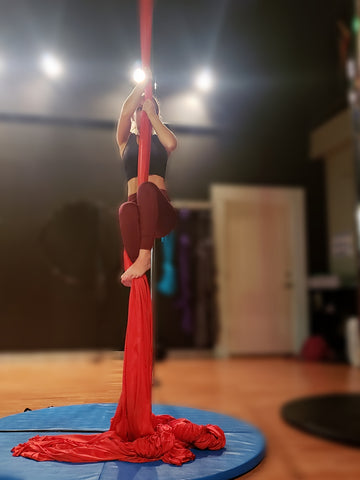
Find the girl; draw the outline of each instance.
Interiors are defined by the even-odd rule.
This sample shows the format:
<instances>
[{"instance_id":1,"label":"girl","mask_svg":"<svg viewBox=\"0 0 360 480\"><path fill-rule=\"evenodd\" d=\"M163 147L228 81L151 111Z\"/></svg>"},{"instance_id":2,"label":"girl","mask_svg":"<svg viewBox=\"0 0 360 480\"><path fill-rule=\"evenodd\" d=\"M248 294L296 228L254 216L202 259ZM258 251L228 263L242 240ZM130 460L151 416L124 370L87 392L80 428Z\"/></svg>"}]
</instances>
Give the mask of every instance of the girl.
<instances>
[{"instance_id":1,"label":"girl","mask_svg":"<svg viewBox=\"0 0 360 480\"><path fill-rule=\"evenodd\" d=\"M177 218L177 213L171 204L166 190L165 179L167 161L170 154L177 147L177 140L174 134L163 123L159 117L159 106L155 98L144 100L144 90L148 82L152 81L151 70L146 70L145 79L134 88L123 104L117 127L116 137L121 157L124 163L125 171L127 177L128 201L121 205L119 212L120 226L125 250L133 263L121 276L121 282L126 286L130 287L133 279L140 277L150 268L151 250L155 239L165 236L174 228ZM143 183L138 187L138 150L141 114L148 116L153 129L148 182Z\"/></svg>"}]
</instances>

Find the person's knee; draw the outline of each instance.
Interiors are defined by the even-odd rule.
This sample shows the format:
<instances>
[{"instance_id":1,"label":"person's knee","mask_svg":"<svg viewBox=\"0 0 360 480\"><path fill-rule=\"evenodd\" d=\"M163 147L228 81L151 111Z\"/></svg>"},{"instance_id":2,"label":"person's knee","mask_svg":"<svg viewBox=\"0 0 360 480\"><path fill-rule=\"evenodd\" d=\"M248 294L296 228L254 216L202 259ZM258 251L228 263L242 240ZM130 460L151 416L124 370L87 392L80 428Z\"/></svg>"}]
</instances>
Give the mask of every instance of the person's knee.
<instances>
[{"instance_id":1,"label":"person's knee","mask_svg":"<svg viewBox=\"0 0 360 480\"><path fill-rule=\"evenodd\" d=\"M141 198L147 197L150 195L157 195L157 193L159 189L158 188L154 183L150 182L143 182L138 188L137 196Z\"/></svg>"},{"instance_id":2,"label":"person's knee","mask_svg":"<svg viewBox=\"0 0 360 480\"><path fill-rule=\"evenodd\" d=\"M137 209L138 209L137 205L133 202L124 202L119 208L118 214L120 219L123 218L137 214Z\"/></svg>"}]
</instances>

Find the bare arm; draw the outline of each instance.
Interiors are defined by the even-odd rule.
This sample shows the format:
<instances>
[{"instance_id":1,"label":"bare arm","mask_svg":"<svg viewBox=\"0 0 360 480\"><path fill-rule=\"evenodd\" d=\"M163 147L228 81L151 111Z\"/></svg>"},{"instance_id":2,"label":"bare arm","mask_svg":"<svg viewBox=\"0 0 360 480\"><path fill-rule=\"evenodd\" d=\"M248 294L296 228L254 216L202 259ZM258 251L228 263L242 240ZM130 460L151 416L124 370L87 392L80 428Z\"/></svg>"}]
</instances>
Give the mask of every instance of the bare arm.
<instances>
[{"instance_id":1,"label":"bare arm","mask_svg":"<svg viewBox=\"0 0 360 480\"><path fill-rule=\"evenodd\" d=\"M177 141L176 137L173 132L164 125L157 114L155 108L153 101L149 99L144 102L143 109L146 113L150 121L152 126L156 132L160 141L169 154L176 149L177 145Z\"/></svg>"},{"instance_id":2,"label":"bare arm","mask_svg":"<svg viewBox=\"0 0 360 480\"><path fill-rule=\"evenodd\" d=\"M123 104L120 115L117 125L116 138L119 148L121 156L125 147L130 133L131 123L131 119L140 101L142 93L143 93L146 85L151 79L151 75L147 74L144 81L136 85L132 91Z\"/></svg>"}]
</instances>

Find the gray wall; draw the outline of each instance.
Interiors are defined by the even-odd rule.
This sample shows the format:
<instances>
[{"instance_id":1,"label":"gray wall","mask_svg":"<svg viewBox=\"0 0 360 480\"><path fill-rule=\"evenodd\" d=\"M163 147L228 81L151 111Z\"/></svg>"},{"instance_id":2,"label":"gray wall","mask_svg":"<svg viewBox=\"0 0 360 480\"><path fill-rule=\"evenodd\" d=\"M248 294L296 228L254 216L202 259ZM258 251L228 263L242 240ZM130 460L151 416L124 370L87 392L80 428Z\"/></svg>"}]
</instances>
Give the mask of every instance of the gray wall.
<instances>
[{"instance_id":1,"label":"gray wall","mask_svg":"<svg viewBox=\"0 0 360 480\"><path fill-rule=\"evenodd\" d=\"M127 315L127 290L119 286L117 277L121 269L121 240L118 229L117 216L118 207L126 197L126 181L114 138L115 123L109 122L91 126L25 120L19 121L4 121L0 124L1 162L0 191L0 319L2 326L0 349L122 347ZM169 158L167 182L170 195L173 199L208 199L209 185L213 182L267 184L303 184L306 164L302 157L302 149L287 150L287 138L282 146L282 155L266 149L266 143L253 142L254 147L249 149L250 137L244 143L244 150L239 149L241 133L190 129L175 127L179 143L178 150Z\"/></svg>"}]
</instances>

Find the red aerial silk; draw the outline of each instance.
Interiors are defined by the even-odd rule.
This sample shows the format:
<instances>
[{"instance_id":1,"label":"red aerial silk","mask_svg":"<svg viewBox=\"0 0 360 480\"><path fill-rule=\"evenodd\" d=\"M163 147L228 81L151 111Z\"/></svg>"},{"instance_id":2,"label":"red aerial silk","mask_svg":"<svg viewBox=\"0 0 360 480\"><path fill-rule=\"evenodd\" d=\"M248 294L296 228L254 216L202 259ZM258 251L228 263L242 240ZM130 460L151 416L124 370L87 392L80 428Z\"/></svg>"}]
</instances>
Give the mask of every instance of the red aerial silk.
<instances>
[{"instance_id":1,"label":"red aerial silk","mask_svg":"<svg viewBox=\"0 0 360 480\"><path fill-rule=\"evenodd\" d=\"M109 431L99 434L84 435L79 434L48 436L36 436L12 449L13 456L22 456L40 461L52 460L78 463L117 460L140 463L158 460L175 465L179 465L194 459L195 455L191 452L190 448L217 450L223 448L226 442L224 432L216 425L199 426L185 419L176 419L168 415L153 415L151 408L152 364L153 355L152 348L153 335L152 330L152 308L150 291L146 275L141 277L132 281L129 301L128 322L125 345L122 392L115 414L112 419ZM140 18L142 58L144 65L148 66L150 62L151 28L152 16L152 0L140 0ZM139 183L147 180L149 167L151 132L151 126L146 114L142 114L139 152ZM124 251L124 260L125 270L132 263ZM151 97L151 85L144 94Z\"/></svg>"},{"instance_id":2,"label":"red aerial silk","mask_svg":"<svg viewBox=\"0 0 360 480\"><path fill-rule=\"evenodd\" d=\"M146 114L142 112L140 124L139 154L138 159L138 185L147 181L148 179L150 157L152 126ZM152 23L153 0L140 0L140 34L141 54L143 67L150 67L151 47ZM145 99L152 99L152 86L149 81L145 89Z\"/></svg>"}]
</instances>

